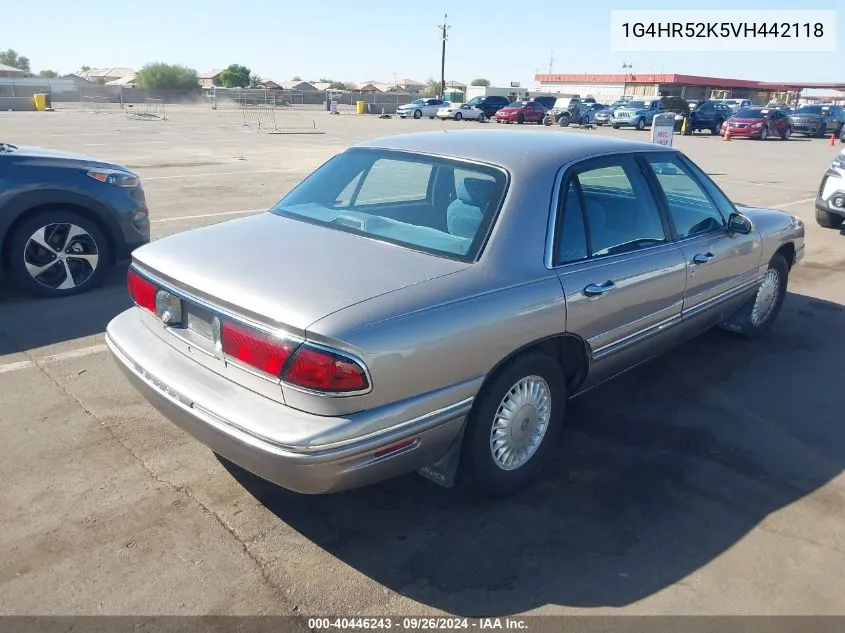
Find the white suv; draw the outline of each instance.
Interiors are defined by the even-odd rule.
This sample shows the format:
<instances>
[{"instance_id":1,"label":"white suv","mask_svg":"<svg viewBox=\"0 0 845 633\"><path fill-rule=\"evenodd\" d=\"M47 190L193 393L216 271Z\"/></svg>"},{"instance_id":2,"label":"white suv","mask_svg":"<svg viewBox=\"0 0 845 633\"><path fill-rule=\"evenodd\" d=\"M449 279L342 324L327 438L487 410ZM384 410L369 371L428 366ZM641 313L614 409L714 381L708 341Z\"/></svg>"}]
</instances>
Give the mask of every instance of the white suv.
<instances>
[{"instance_id":1,"label":"white suv","mask_svg":"<svg viewBox=\"0 0 845 633\"><path fill-rule=\"evenodd\" d=\"M845 220L845 148L833 161L823 177L819 187L815 207L815 216L818 224L826 228L840 228Z\"/></svg>"}]
</instances>

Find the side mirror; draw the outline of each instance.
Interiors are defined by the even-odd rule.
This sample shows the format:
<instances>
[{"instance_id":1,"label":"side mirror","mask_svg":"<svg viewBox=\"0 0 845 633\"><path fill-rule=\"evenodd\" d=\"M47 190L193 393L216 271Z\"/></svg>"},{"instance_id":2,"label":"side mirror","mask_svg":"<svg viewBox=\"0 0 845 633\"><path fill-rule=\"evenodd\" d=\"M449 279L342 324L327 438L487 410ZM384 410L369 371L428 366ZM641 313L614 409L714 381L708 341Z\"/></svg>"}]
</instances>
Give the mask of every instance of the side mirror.
<instances>
[{"instance_id":1,"label":"side mirror","mask_svg":"<svg viewBox=\"0 0 845 633\"><path fill-rule=\"evenodd\" d=\"M728 231L741 234L748 234L752 231L753 227L750 219L743 215L735 212L731 214L728 220Z\"/></svg>"}]
</instances>

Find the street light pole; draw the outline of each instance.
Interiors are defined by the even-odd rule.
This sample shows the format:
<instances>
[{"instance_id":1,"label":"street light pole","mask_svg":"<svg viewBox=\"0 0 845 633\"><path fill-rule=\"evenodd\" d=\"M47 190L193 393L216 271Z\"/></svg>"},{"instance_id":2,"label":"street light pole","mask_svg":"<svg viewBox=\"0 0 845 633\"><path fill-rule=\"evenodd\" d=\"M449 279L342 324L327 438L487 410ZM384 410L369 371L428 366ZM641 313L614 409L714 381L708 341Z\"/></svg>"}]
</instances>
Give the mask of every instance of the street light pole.
<instances>
[{"instance_id":1,"label":"street light pole","mask_svg":"<svg viewBox=\"0 0 845 633\"><path fill-rule=\"evenodd\" d=\"M445 56L447 36L447 31L452 27L447 24L447 19L448 15L444 13L444 23L438 27L441 29L442 44L441 65L441 85L440 98L442 99L445 94Z\"/></svg>"}]
</instances>

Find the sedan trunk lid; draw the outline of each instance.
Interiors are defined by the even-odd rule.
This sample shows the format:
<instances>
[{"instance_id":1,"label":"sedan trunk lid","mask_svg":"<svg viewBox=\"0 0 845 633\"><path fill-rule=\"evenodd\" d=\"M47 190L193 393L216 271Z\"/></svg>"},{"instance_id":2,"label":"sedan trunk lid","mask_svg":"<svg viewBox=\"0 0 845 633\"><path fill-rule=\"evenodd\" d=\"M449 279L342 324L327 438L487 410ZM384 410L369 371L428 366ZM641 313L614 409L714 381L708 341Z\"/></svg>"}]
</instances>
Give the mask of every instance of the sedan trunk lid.
<instances>
[{"instance_id":1,"label":"sedan trunk lid","mask_svg":"<svg viewBox=\"0 0 845 633\"><path fill-rule=\"evenodd\" d=\"M181 289L254 320L303 332L312 323L336 311L386 293L465 269L469 264L420 252L385 242L268 213L256 215L181 233L149 244L134 251L133 259L144 268Z\"/></svg>"}]
</instances>

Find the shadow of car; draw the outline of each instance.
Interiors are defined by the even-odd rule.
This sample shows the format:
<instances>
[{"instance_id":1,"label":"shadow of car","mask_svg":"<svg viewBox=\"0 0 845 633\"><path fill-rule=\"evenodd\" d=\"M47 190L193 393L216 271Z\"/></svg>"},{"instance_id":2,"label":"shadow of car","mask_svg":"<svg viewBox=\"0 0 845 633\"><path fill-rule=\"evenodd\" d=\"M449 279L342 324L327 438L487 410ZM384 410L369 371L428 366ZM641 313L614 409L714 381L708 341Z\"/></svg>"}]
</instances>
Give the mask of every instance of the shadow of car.
<instances>
[{"instance_id":1,"label":"shadow of car","mask_svg":"<svg viewBox=\"0 0 845 633\"><path fill-rule=\"evenodd\" d=\"M345 493L314 497L287 492L221 459L225 467L256 498L279 518L330 554L384 586L415 601L462 616L503 616L553 604L573 607L626 606L677 583L733 546L770 514L810 494L841 474L845 460L845 428L841 424L841 395L837 389L821 389L822 380L840 367L845 341L826 334L845 328L845 306L789 293L779 323L769 338L737 345L732 336L713 330L672 352L572 402L570 420L551 463L537 484L518 496L491 502L460 488L445 491L413 475ZM799 275L830 274L808 270Z\"/></svg>"}]
</instances>

